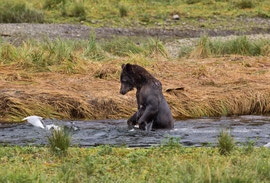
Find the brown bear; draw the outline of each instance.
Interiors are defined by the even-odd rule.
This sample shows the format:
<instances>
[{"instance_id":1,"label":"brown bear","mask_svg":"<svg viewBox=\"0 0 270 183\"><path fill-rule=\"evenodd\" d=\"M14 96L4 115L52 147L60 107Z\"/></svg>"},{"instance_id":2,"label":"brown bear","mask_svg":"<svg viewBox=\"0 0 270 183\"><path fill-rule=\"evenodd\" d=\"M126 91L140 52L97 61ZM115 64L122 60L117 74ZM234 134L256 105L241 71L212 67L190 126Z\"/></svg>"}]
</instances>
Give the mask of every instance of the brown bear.
<instances>
[{"instance_id":1,"label":"brown bear","mask_svg":"<svg viewBox=\"0 0 270 183\"><path fill-rule=\"evenodd\" d=\"M172 116L171 112L162 92L162 86L161 82L152 76L147 70L142 67L138 65L126 64L122 64L122 70L120 79L121 85L120 93L124 95L135 88L137 89L136 95L138 107L138 111L130 118L127 121L129 128L133 128L137 123L140 129L143 129L148 131L152 129L150 128L157 129L172 129L174 126L174 120Z\"/></svg>"}]
</instances>

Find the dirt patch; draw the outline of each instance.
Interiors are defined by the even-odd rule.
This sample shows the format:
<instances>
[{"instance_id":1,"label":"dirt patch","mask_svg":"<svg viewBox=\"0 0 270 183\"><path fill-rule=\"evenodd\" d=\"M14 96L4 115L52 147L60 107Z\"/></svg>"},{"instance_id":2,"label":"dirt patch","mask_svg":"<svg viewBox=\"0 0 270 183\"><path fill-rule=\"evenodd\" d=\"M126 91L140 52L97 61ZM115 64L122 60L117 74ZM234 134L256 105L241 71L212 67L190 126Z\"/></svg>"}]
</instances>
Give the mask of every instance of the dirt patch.
<instances>
[{"instance_id":1,"label":"dirt patch","mask_svg":"<svg viewBox=\"0 0 270 183\"><path fill-rule=\"evenodd\" d=\"M207 116L236 115L245 114L266 114L270 112L270 57L253 57L231 56L229 57L202 59L192 59L177 61L154 61L146 67L152 74L162 82L164 94L169 104L175 118L181 118ZM111 119L128 118L132 113L136 111L136 105L135 90L124 96L119 93L120 84L119 80L120 64L114 63L109 65L114 73L108 77L102 77L104 70L100 67L100 63L92 63L93 67L98 70L89 70L89 74L75 74L71 75L52 73L27 73L22 70L16 70L10 67L0 67L0 96L2 103L0 106L0 119L6 121L10 120L18 121L23 117L30 115L39 115L46 118L69 119Z\"/></svg>"}]
</instances>

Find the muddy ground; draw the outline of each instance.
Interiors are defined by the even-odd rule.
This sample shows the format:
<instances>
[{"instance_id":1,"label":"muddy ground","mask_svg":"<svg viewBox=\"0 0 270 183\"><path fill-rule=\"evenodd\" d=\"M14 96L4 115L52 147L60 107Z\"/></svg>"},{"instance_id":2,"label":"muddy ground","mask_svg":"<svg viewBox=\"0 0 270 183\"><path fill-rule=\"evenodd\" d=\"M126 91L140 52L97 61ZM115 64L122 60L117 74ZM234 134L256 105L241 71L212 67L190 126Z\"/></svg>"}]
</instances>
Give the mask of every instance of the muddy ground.
<instances>
[{"instance_id":1,"label":"muddy ground","mask_svg":"<svg viewBox=\"0 0 270 183\"><path fill-rule=\"evenodd\" d=\"M167 61L159 59L146 67L152 74L162 82L164 94L170 106L175 118L197 117L206 115L210 116L254 114L266 114L270 112L270 106L269 102L270 96L270 57L257 57L233 56L203 59L186 59ZM119 75L121 68L121 62L117 60L104 65L93 63L93 70L90 69L88 74L75 74L71 75L56 73L30 73L10 67L0 65L0 121L19 121L21 117L29 115L40 115L46 118L71 119L113 119L128 118L136 109L135 90L124 96L119 93L120 86ZM29 38L41 38L45 36L52 38L87 39L92 28L80 25L58 24L0 24L0 33L2 39L16 43ZM156 36L174 38L198 37L206 31L211 36L269 33L270 28L253 28L246 31L230 30L178 29L145 29L97 28L95 30L98 39L111 37L115 35L134 36ZM106 77L106 73L112 74L114 77ZM176 49L177 44L171 50Z\"/></svg>"},{"instance_id":2,"label":"muddy ground","mask_svg":"<svg viewBox=\"0 0 270 183\"><path fill-rule=\"evenodd\" d=\"M230 24L224 25L220 24L219 20L213 19L210 20L198 19L196 23L190 24L192 23L184 22L180 21L177 27L166 27L156 26L152 28L146 28L142 27L127 29L129 28L124 28L104 27L98 28L90 27L78 24L79 25L65 24L30 24L26 23L16 24L0 24L0 35L2 38L11 42L20 42L23 40L30 38L37 38L39 39L44 37L55 38L59 37L65 39L88 39L90 31L95 31L97 39L110 38L114 36L141 36L143 37L148 36L157 37L164 40L169 39L169 40L185 38L192 38L199 37L203 34L206 34L212 37L215 36L246 35L259 34L270 34L270 19L258 18L251 18L239 17L235 19L229 20ZM204 28L202 23L213 24L213 28Z\"/></svg>"}]
</instances>

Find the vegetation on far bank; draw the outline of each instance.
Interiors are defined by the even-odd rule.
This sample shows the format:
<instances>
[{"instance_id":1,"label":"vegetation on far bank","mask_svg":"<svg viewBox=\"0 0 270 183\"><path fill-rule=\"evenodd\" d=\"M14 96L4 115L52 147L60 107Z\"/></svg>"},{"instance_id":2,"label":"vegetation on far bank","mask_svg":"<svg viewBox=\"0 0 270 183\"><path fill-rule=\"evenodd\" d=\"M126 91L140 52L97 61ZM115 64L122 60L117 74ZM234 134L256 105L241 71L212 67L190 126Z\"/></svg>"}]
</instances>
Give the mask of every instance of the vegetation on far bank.
<instances>
[{"instance_id":1,"label":"vegetation on far bank","mask_svg":"<svg viewBox=\"0 0 270 183\"><path fill-rule=\"evenodd\" d=\"M17 146L11 147L6 147L0 146L0 182L164 182L246 182L270 182L270 149L265 147L255 148L250 144L240 147L236 147L228 154L223 155L218 148L210 148L206 147L198 148L185 148L173 139L169 139L167 142L161 145L147 149L128 149L124 147L112 147L107 145L103 146L86 148L70 148L66 156L54 155L47 147L35 147L31 146L21 147Z\"/></svg>"},{"instance_id":2,"label":"vegetation on far bank","mask_svg":"<svg viewBox=\"0 0 270 183\"><path fill-rule=\"evenodd\" d=\"M151 38L145 39L141 38L115 37L114 39L97 41L95 35L95 33L91 32L88 40L52 40L45 38L41 41L30 40L18 46L15 46L6 42L2 42L0 46L0 63L4 66L15 66L22 69L30 70L33 72L45 72L43 71L66 73L82 73L87 72L88 66L97 61L101 63L105 61L112 61L116 59L122 60L123 59L129 60L134 57L139 57L143 60L163 59L167 61L175 60L168 51L164 43L158 39ZM261 56L270 56L270 39L263 39L251 40L244 36L235 37L235 38L227 40L218 39L214 40L206 36L202 36L194 46L181 46L178 48L179 58L183 57L192 58L205 58L232 55Z\"/></svg>"},{"instance_id":3,"label":"vegetation on far bank","mask_svg":"<svg viewBox=\"0 0 270 183\"><path fill-rule=\"evenodd\" d=\"M91 33L88 41L60 40L51 41L46 38L44 42L28 41L17 47L3 41L0 48L1 87L2 91L0 109L0 116L2 121L19 121L26 116L33 115L38 115L49 118L66 119L108 119L127 118L137 109L133 91L124 97L119 94L121 65L128 62L138 64L144 67L162 82L165 96L169 104L175 118L183 118L209 116L243 115L252 114L269 114L270 108L270 100L269 85L264 84L269 82L269 40L250 40L244 36L230 40L220 41L214 41L204 36L200 39L195 47L190 47L185 54L181 52L183 48L179 48L182 58L172 58L161 40L154 39L142 40L135 40L124 38L97 42L93 33ZM184 88L179 90L176 88Z\"/></svg>"},{"instance_id":4,"label":"vegetation on far bank","mask_svg":"<svg viewBox=\"0 0 270 183\"><path fill-rule=\"evenodd\" d=\"M270 18L270 2L267 0L139 0L133 1L127 0L123 1L113 0L103 0L99 1L93 0L86 1L80 0L22 0L2 0L0 7L0 22L12 23L19 22L36 22L59 23L80 23L97 27L105 26L110 27L112 26L117 27L160 26L181 26L184 21L198 26L210 28L214 26L227 25L231 24L231 19L242 16L245 17L255 17ZM222 20L217 24L213 22L208 23L208 19L218 19ZM173 21L173 15L178 15L181 21ZM198 18L205 19L201 23L197 21Z\"/></svg>"}]
</instances>

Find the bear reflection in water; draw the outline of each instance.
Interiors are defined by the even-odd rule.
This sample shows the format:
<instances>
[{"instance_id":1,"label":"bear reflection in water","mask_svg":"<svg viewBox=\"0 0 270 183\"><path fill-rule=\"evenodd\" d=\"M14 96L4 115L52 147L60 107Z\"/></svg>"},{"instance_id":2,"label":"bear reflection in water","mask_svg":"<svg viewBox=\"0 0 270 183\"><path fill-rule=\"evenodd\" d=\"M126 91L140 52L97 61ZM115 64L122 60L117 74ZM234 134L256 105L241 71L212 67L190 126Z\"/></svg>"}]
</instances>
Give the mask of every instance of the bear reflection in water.
<instances>
[{"instance_id":1,"label":"bear reflection in water","mask_svg":"<svg viewBox=\"0 0 270 183\"><path fill-rule=\"evenodd\" d=\"M121 86L120 93L124 95L135 88L137 89L136 95L138 108L138 111L132 116L127 121L129 128L134 128L135 125L139 125L139 128L148 131L154 129L172 129L174 126L174 120L172 116L171 112L162 92L162 85L160 81L155 78L146 70L142 67L137 65L127 64L122 64L122 70L120 78Z\"/></svg>"}]
</instances>

